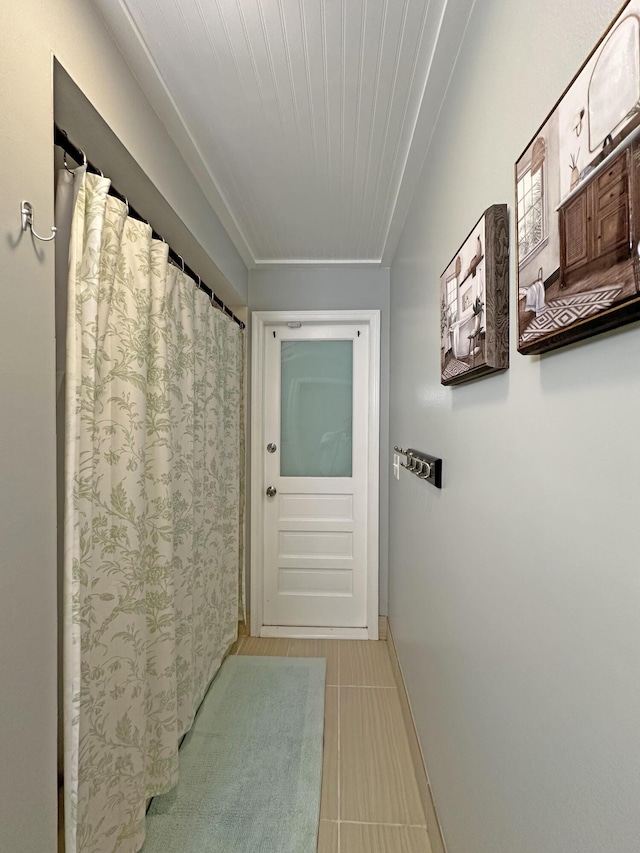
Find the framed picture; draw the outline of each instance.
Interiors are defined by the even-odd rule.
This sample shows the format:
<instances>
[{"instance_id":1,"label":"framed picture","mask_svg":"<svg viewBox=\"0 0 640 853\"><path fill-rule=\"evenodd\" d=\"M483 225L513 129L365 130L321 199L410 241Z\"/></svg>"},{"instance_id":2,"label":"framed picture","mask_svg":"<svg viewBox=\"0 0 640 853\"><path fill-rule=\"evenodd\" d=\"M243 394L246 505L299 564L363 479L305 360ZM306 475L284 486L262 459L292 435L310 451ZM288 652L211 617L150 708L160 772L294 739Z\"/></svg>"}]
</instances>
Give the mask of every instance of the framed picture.
<instances>
[{"instance_id":1,"label":"framed picture","mask_svg":"<svg viewBox=\"0 0 640 853\"><path fill-rule=\"evenodd\" d=\"M517 248L518 350L525 354L546 352L640 318L640 21L640 0L630 0L622 9L517 162L515 167Z\"/></svg>"},{"instance_id":2,"label":"framed picture","mask_svg":"<svg viewBox=\"0 0 640 853\"><path fill-rule=\"evenodd\" d=\"M509 257L507 205L493 205L484 213L441 276L441 382L445 385L460 384L491 373L505 370L509 365L508 305L509 301Z\"/></svg>"}]
</instances>

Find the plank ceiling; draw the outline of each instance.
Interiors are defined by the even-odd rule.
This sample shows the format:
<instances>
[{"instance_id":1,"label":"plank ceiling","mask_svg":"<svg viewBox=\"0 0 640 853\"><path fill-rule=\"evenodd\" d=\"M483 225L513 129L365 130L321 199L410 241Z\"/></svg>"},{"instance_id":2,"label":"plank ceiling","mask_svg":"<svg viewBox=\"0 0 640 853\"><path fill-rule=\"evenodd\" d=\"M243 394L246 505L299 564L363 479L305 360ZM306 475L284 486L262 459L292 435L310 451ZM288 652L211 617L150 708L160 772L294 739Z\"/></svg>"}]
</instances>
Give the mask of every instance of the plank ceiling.
<instances>
[{"instance_id":1,"label":"plank ceiling","mask_svg":"<svg viewBox=\"0 0 640 853\"><path fill-rule=\"evenodd\" d=\"M250 269L285 264L390 265L472 5L472 0L93 0L124 55Z\"/></svg>"}]
</instances>

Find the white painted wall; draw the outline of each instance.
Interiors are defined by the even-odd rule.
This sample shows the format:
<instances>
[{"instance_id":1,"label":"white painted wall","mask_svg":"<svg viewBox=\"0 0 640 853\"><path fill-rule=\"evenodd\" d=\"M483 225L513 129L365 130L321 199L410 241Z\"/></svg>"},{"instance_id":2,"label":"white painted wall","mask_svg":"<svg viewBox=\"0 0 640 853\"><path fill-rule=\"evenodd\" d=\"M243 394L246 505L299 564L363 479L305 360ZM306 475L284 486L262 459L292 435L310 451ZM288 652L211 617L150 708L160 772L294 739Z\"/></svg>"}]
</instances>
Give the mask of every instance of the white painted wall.
<instances>
[{"instance_id":1,"label":"white painted wall","mask_svg":"<svg viewBox=\"0 0 640 853\"><path fill-rule=\"evenodd\" d=\"M249 274L249 310L328 310L351 309L381 309L380 465L380 571L379 582L380 614L387 614L388 538L388 498L390 458L389 449L389 269L308 269L300 268L279 270L251 270Z\"/></svg>"},{"instance_id":2,"label":"white painted wall","mask_svg":"<svg viewBox=\"0 0 640 853\"><path fill-rule=\"evenodd\" d=\"M391 443L415 446L442 457L444 488L439 492L403 471L390 490L390 617L449 853L636 853L640 847L640 687L638 471L640 467L640 329L636 325L542 357L520 357L515 348L516 299L511 300L511 369L505 374L453 389L440 386L438 278L482 210L494 203L514 201L513 164L617 11L620 0L495 0L476 4L391 272ZM516 284L512 251L512 295Z\"/></svg>"},{"instance_id":3,"label":"white painted wall","mask_svg":"<svg viewBox=\"0 0 640 853\"><path fill-rule=\"evenodd\" d=\"M238 305L247 300L247 271L197 187L90 4L84 0L23 0L3 5L0 69L0 219L3 228L0 243L0 594L0 850L7 853L50 853L56 849L56 614L54 252L52 245L35 248L27 237L19 241L19 202L26 198L34 204L36 228L45 233L53 221L53 55L57 57L108 124L233 285L229 292Z\"/></svg>"}]
</instances>

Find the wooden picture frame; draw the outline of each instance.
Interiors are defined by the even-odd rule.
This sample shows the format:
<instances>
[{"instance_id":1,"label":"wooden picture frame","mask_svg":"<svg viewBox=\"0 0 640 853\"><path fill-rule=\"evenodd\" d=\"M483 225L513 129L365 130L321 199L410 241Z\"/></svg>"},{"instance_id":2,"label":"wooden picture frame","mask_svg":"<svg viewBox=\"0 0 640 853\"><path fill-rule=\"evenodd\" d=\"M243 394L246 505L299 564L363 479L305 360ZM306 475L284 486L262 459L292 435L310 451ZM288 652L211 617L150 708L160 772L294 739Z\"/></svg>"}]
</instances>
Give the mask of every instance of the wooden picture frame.
<instances>
[{"instance_id":1,"label":"wooden picture frame","mask_svg":"<svg viewBox=\"0 0 640 853\"><path fill-rule=\"evenodd\" d=\"M521 354L543 353L640 319L640 31L640 0L627 1L515 164L516 205L515 218L517 253L518 349Z\"/></svg>"},{"instance_id":2,"label":"wooden picture frame","mask_svg":"<svg viewBox=\"0 0 640 853\"><path fill-rule=\"evenodd\" d=\"M441 317L441 384L456 385L496 372L504 371L509 365L509 249L507 204L492 206L485 211L440 277Z\"/></svg>"}]
</instances>

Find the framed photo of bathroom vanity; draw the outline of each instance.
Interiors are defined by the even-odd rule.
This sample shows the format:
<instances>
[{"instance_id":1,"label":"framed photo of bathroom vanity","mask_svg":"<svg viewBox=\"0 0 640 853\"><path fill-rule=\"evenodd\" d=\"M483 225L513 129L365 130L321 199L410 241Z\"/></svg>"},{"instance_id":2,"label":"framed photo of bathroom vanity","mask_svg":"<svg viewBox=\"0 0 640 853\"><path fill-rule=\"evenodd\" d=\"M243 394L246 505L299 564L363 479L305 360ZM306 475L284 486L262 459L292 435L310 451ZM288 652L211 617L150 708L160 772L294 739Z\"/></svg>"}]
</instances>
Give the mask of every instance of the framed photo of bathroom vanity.
<instances>
[{"instance_id":1,"label":"framed photo of bathroom vanity","mask_svg":"<svg viewBox=\"0 0 640 853\"><path fill-rule=\"evenodd\" d=\"M515 222L517 241L518 350L524 354L544 353L640 318L640 0L628 0L515 164L516 197Z\"/></svg>"},{"instance_id":2,"label":"framed photo of bathroom vanity","mask_svg":"<svg viewBox=\"0 0 640 853\"><path fill-rule=\"evenodd\" d=\"M509 252L507 204L493 206L485 211L440 277L441 315L441 381L443 385L456 385L493 373L505 370L509 365Z\"/></svg>"}]
</instances>

